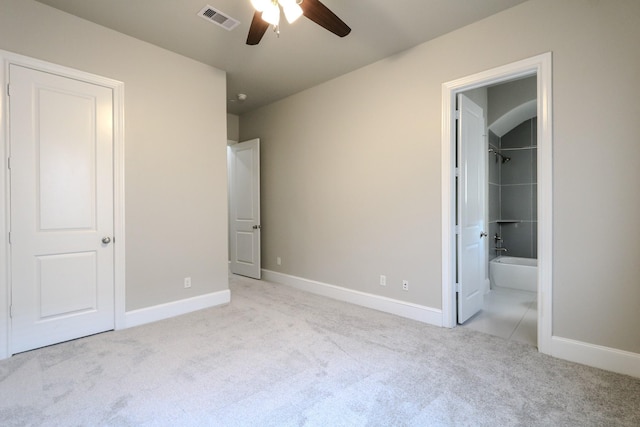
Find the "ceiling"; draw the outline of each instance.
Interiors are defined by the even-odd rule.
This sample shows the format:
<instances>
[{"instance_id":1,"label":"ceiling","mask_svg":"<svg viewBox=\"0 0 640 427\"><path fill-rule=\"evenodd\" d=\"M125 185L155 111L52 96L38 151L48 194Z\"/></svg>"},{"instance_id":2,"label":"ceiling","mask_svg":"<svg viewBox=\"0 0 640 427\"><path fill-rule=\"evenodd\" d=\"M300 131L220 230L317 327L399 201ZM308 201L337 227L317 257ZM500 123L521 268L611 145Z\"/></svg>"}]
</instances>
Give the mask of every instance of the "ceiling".
<instances>
[{"instance_id":1,"label":"ceiling","mask_svg":"<svg viewBox=\"0 0 640 427\"><path fill-rule=\"evenodd\" d=\"M43 3L101 25L226 71L227 75L228 112L239 115L316 85L467 25L525 1L521 0L324 0L321 1L351 27L353 31L344 38L339 38L304 17L290 25L282 18L279 37L269 29L258 46L247 46L245 42L254 11L249 0L36 0ZM228 31L196 15L206 4L241 22L234 30ZM239 93L247 94L247 99L241 102L236 98Z\"/></svg>"}]
</instances>

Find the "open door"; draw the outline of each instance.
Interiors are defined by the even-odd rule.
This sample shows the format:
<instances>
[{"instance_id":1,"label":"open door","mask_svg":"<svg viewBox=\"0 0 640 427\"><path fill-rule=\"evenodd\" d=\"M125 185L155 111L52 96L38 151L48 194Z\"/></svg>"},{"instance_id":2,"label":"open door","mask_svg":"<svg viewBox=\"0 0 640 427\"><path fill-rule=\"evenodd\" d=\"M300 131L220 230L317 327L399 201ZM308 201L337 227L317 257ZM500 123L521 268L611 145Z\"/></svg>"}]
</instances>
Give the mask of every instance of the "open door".
<instances>
[{"instance_id":1,"label":"open door","mask_svg":"<svg viewBox=\"0 0 640 427\"><path fill-rule=\"evenodd\" d=\"M486 196L485 173L486 153L484 132L485 128L483 109L465 96L459 93L458 98L459 117L457 126L458 138L458 219L457 252L458 268L457 319L458 323L463 323L482 309L484 300L485 260L485 240L487 234L485 230L485 200Z\"/></svg>"},{"instance_id":2,"label":"open door","mask_svg":"<svg viewBox=\"0 0 640 427\"><path fill-rule=\"evenodd\" d=\"M230 267L232 273L257 279L261 279L261 236L260 213L260 143L259 138L230 146L228 151L229 179L229 211Z\"/></svg>"}]
</instances>

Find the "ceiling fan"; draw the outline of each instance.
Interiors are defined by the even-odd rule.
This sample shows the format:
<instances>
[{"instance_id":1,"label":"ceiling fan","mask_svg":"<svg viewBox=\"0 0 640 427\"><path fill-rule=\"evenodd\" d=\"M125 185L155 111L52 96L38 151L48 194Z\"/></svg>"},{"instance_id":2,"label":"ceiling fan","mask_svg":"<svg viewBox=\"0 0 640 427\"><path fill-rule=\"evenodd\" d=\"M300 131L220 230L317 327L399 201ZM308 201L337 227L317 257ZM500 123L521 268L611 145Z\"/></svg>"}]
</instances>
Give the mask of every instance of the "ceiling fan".
<instances>
[{"instance_id":1,"label":"ceiling fan","mask_svg":"<svg viewBox=\"0 0 640 427\"><path fill-rule=\"evenodd\" d=\"M295 21L299 16L303 15L317 24L340 37L344 37L350 33L351 29L337 16L323 4L318 0L251 0L252 4L256 10L251 23L246 43L248 45L257 45L271 24L278 33L280 13L280 7L282 8L289 23Z\"/></svg>"}]
</instances>

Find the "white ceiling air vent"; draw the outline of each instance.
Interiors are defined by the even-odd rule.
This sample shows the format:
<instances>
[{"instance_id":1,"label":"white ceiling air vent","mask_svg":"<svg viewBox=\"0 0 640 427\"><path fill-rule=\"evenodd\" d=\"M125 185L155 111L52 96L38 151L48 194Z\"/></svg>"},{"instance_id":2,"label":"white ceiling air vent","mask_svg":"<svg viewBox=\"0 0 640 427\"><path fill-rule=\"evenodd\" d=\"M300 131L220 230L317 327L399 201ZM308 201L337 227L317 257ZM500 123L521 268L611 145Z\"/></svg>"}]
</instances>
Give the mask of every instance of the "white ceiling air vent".
<instances>
[{"instance_id":1,"label":"white ceiling air vent","mask_svg":"<svg viewBox=\"0 0 640 427\"><path fill-rule=\"evenodd\" d=\"M232 18L209 5L207 5L197 15L208 21L220 26L226 30L231 31L241 23L237 20Z\"/></svg>"}]
</instances>

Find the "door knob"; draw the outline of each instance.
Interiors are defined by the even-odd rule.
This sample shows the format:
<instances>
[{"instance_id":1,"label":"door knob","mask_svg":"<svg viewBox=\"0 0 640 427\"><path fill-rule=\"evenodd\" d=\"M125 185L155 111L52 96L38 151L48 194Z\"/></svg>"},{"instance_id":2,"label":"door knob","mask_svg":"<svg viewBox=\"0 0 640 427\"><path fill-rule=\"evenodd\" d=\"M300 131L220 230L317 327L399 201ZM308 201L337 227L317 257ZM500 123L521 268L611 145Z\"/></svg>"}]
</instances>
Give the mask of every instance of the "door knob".
<instances>
[{"instance_id":1,"label":"door knob","mask_svg":"<svg viewBox=\"0 0 640 427\"><path fill-rule=\"evenodd\" d=\"M259 225L253 225L253 227L251 228L258 230L256 229L261 229L261 226Z\"/></svg>"},{"instance_id":2,"label":"door knob","mask_svg":"<svg viewBox=\"0 0 640 427\"><path fill-rule=\"evenodd\" d=\"M481 232L480 234L480 238L485 237L486 237L489 235L485 232Z\"/></svg>"},{"instance_id":3,"label":"door knob","mask_svg":"<svg viewBox=\"0 0 640 427\"><path fill-rule=\"evenodd\" d=\"M105 244L109 244L111 242L111 238L107 236L108 237L103 237L102 239L102 243Z\"/></svg>"}]
</instances>

